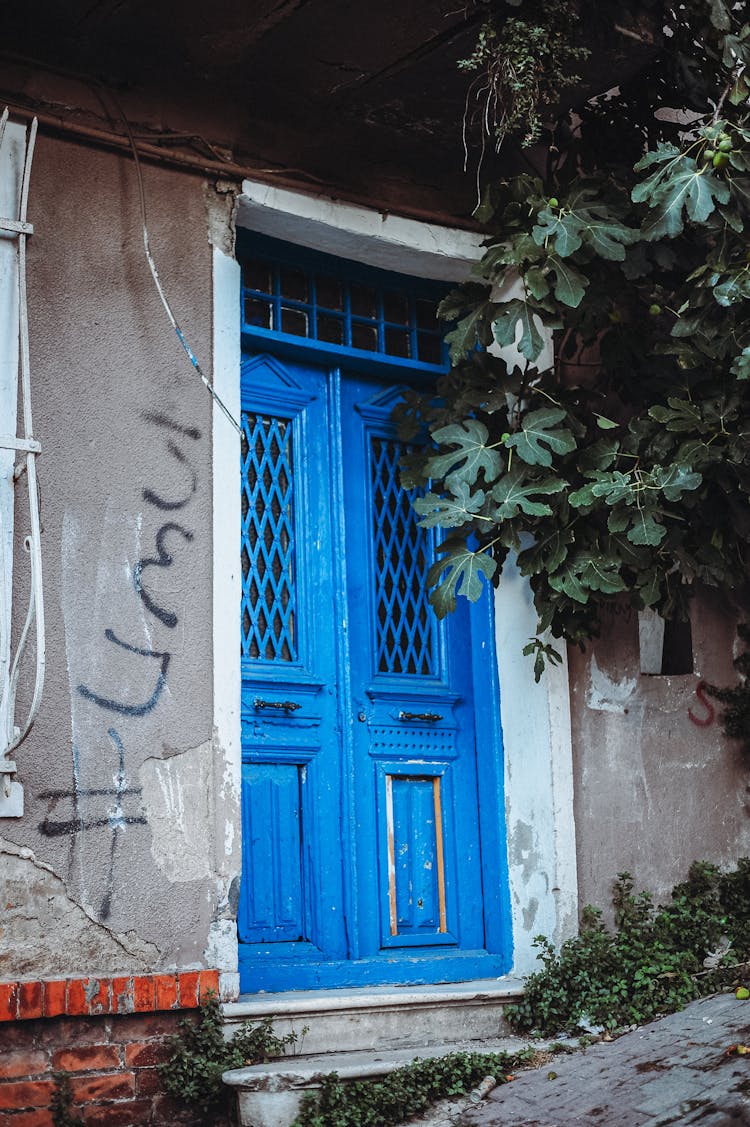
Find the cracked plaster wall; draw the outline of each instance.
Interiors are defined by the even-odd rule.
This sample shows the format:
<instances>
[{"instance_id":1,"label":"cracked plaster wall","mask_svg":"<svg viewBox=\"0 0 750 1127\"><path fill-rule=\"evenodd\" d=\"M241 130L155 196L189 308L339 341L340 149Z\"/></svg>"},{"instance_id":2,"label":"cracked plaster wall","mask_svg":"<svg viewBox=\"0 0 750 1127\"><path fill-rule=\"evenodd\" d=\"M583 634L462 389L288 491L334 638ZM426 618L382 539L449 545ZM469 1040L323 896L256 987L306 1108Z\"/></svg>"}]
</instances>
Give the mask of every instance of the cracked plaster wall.
<instances>
[{"instance_id":1,"label":"cracked plaster wall","mask_svg":"<svg viewBox=\"0 0 750 1127\"><path fill-rule=\"evenodd\" d=\"M5 903L0 942L0 978L197 967L216 955L217 936L227 931L235 901L239 800L213 727L212 674L211 401L168 324L144 259L137 181L131 159L42 135L37 140L28 213L36 228L28 250L32 391L36 435L44 449L40 465L48 673L36 728L16 755L27 804L24 817L1 822L0 889ZM231 246L232 192L214 193L199 177L143 165L150 238L162 282L193 350L208 373L211 369L211 237ZM15 615L25 609L24 508L16 505ZM233 958L225 943L220 953L226 964Z\"/></svg>"},{"instance_id":2,"label":"cracked plaster wall","mask_svg":"<svg viewBox=\"0 0 750 1127\"><path fill-rule=\"evenodd\" d=\"M40 968L49 964L49 936L54 933L56 945L63 951L75 951L82 967L95 967L99 973L147 973L158 964L159 952L156 944L143 942L134 931L118 934L99 921L67 895L65 883L50 866L37 860L31 850L20 848L0 838L0 863L3 875L3 912L0 924L0 979L40 976ZM59 967L62 974L66 969L61 963Z\"/></svg>"},{"instance_id":3,"label":"cracked plaster wall","mask_svg":"<svg viewBox=\"0 0 750 1127\"><path fill-rule=\"evenodd\" d=\"M750 775L737 746L722 737L716 701L714 719L703 726L693 722L688 713L705 722L710 713L695 695L700 679L723 685L737 681L732 665L735 618L715 594L707 592L694 600L691 614L695 673L676 676L640 674L637 616L635 612L610 615L605 622L601 637L582 654L573 648L569 651L579 887L581 904L610 905L612 879L621 871L631 872L638 888L648 889L659 899L665 899L675 883L684 878L691 862L702 858L728 867L750 852Z\"/></svg>"}]
</instances>

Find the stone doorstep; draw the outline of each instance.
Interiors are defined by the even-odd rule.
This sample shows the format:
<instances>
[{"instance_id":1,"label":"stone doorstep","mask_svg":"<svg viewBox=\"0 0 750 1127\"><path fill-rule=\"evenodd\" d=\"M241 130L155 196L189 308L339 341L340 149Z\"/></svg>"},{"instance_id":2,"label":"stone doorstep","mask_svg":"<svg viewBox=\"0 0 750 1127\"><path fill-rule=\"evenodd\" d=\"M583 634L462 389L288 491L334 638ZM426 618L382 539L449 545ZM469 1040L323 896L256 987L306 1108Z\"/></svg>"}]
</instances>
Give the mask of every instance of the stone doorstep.
<instances>
[{"instance_id":1,"label":"stone doorstep","mask_svg":"<svg viewBox=\"0 0 750 1127\"><path fill-rule=\"evenodd\" d=\"M378 987L249 995L237 1002L223 1005L226 1036L245 1020L255 1022L271 1017L276 1035L284 1036L294 1031L299 1041L287 1051L287 1060L294 1055L309 1056L346 1051L393 1051L401 1049L422 1049L441 1044L448 1038L453 1043L497 1041L509 1034L502 1015L504 1006L521 998L521 980L507 977L418 987Z\"/></svg>"},{"instance_id":2,"label":"stone doorstep","mask_svg":"<svg viewBox=\"0 0 750 1127\"><path fill-rule=\"evenodd\" d=\"M417 1058L433 1058L461 1051L501 1052L516 1053L528 1044L519 1038L507 1037L479 1045L476 1041L465 1041L429 1046L419 1049L407 1048L385 1051L351 1051L285 1058L223 1073L223 1082L236 1090L238 1103L239 1121L242 1127L289 1127L298 1114L304 1094L320 1086L321 1076L334 1070L342 1080L349 1081L381 1077Z\"/></svg>"}]
</instances>

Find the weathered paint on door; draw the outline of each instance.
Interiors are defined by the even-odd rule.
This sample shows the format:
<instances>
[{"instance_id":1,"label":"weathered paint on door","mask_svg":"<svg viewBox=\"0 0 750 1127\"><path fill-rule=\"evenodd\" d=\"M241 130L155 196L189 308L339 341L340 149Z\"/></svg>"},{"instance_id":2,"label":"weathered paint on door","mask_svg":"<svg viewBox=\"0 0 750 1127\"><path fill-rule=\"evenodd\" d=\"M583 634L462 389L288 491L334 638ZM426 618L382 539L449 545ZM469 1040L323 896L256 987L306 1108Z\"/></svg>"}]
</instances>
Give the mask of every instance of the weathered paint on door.
<instances>
[{"instance_id":1,"label":"weathered paint on door","mask_svg":"<svg viewBox=\"0 0 750 1127\"><path fill-rule=\"evenodd\" d=\"M242 991L277 990L379 983L447 981L503 973L510 963L497 697L490 596L438 624L427 602L423 579L433 555L433 535L419 528L396 472L401 450L389 418L399 392L386 369L372 376L265 354L245 358L242 371L243 646L243 877L238 920Z\"/></svg>"}]
</instances>

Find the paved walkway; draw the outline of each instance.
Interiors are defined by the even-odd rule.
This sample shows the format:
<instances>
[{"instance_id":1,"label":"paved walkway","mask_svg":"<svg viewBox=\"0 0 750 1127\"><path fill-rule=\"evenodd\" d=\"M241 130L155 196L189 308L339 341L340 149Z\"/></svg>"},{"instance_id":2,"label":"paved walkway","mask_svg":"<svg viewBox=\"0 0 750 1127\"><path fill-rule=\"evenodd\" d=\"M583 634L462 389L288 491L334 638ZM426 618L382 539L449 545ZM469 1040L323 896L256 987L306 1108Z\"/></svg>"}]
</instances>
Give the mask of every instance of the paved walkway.
<instances>
[{"instance_id":1,"label":"paved walkway","mask_svg":"<svg viewBox=\"0 0 750 1127\"><path fill-rule=\"evenodd\" d=\"M696 1001L683 1011L638 1028L612 1042L600 1042L581 1050L551 1054L539 1048L539 1068L518 1071L511 1082L491 1088L484 1082L472 1095L441 1101L402 1127L677 1127L750 1127L750 1056L726 1052L736 1044L750 1045L750 1000L739 1001L730 993ZM509 1040L503 1047L508 1053L527 1046L525 1042Z\"/></svg>"},{"instance_id":2,"label":"paved walkway","mask_svg":"<svg viewBox=\"0 0 750 1127\"><path fill-rule=\"evenodd\" d=\"M469 1110L467 1101L443 1111L443 1122L478 1127L571 1127L584 1124L593 1127L699 1127L727 1127L750 1124L750 1055L726 1055L726 1049L736 1043L750 1043L750 1001L739 1001L731 993L694 1002L683 1011L637 1029L610 1043L600 1042L579 1053L557 1055L538 1070L518 1073L513 1081L495 1088L478 1107ZM439 1118L428 1121L438 1127Z\"/></svg>"}]
</instances>

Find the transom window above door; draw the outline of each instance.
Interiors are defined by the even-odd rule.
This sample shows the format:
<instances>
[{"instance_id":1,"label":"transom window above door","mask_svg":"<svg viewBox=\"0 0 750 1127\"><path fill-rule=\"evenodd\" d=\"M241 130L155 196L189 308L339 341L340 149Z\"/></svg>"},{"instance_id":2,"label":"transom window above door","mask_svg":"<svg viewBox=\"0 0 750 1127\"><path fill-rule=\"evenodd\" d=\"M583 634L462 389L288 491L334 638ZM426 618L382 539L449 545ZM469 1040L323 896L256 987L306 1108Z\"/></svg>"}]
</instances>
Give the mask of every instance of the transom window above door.
<instances>
[{"instance_id":1,"label":"transom window above door","mask_svg":"<svg viewBox=\"0 0 750 1127\"><path fill-rule=\"evenodd\" d=\"M443 336L445 329L437 319L436 308L446 289L443 284L415 279L308 250L290 255L288 244L264 236L252 235L242 237L238 250L243 273L242 333L256 341L268 338L305 343L324 354L381 362L434 374L444 370L448 361Z\"/></svg>"}]
</instances>

